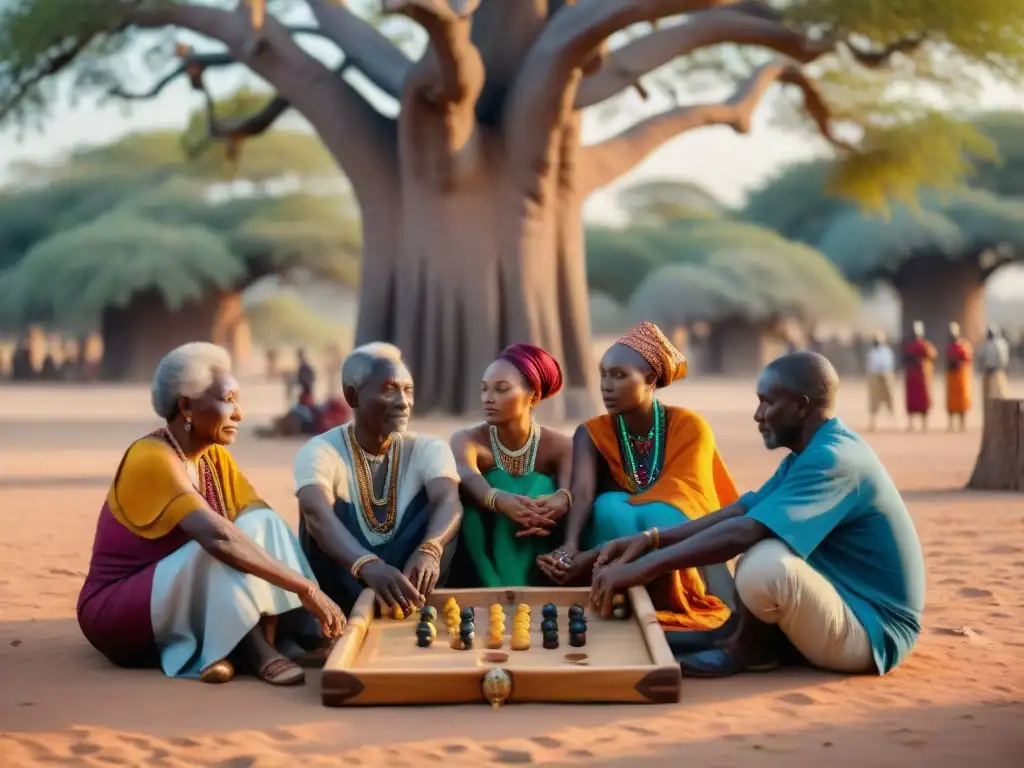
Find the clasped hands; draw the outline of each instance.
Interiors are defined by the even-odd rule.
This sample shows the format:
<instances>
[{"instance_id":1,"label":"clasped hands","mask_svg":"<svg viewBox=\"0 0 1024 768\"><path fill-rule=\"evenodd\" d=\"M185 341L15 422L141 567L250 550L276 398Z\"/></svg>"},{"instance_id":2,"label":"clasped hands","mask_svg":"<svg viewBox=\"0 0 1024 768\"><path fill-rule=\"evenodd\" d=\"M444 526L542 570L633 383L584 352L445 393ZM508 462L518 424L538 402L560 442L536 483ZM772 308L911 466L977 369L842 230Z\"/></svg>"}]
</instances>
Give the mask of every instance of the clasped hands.
<instances>
[{"instance_id":1,"label":"clasped hands","mask_svg":"<svg viewBox=\"0 0 1024 768\"><path fill-rule=\"evenodd\" d=\"M557 492L548 496L533 499L519 495L503 492L498 495L494 502L495 509L518 525L522 529L516 532L516 537L534 536L548 536L551 530L569 511L569 500L565 493Z\"/></svg>"}]
</instances>

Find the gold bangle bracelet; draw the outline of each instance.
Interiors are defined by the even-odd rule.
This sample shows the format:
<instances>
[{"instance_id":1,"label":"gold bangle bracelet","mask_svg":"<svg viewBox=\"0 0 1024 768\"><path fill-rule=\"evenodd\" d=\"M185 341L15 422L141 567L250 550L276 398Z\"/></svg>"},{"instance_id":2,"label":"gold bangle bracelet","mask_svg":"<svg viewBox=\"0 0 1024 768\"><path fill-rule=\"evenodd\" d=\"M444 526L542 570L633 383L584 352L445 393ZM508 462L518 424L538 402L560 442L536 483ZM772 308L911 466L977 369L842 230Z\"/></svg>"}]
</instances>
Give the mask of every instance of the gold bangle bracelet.
<instances>
[{"instance_id":1,"label":"gold bangle bracelet","mask_svg":"<svg viewBox=\"0 0 1024 768\"><path fill-rule=\"evenodd\" d=\"M488 494L485 500L485 507L490 510L497 512L497 498L504 492L498 489L492 489Z\"/></svg>"},{"instance_id":2,"label":"gold bangle bracelet","mask_svg":"<svg viewBox=\"0 0 1024 768\"><path fill-rule=\"evenodd\" d=\"M570 508L574 501L574 497L570 490L565 488L561 488L555 493L561 493L565 495L568 500Z\"/></svg>"},{"instance_id":3,"label":"gold bangle bracelet","mask_svg":"<svg viewBox=\"0 0 1024 768\"><path fill-rule=\"evenodd\" d=\"M350 573L354 579L359 580L359 574L364 566L368 563L379 559L378 555L370 554L366 554L357 559L352 565L350 569Z\"/></svg>"},{"instance_id":4,"label":"gold bangle bracelet","mask_svg":"<svg viewBox=\"0 0 1024 768\"><path fill-rule=\"evenodd\" d=\"M442 559L444 549L442 545L435 540L430 540L422 543L418 548L418 550L432 557L438 561Z\"/></svg>"},{"instance_id":5,"label":"gold bangle bracelet","mask_svg":"<svg viewBox=\"0 0 1024 768\"><path fill-rule=\"evenodd\" d=\"M660 533L657 527L653 527L650 531L652 541L652 545L654 550L658 550L660 547Z\"/></svg>"}]
</instances>

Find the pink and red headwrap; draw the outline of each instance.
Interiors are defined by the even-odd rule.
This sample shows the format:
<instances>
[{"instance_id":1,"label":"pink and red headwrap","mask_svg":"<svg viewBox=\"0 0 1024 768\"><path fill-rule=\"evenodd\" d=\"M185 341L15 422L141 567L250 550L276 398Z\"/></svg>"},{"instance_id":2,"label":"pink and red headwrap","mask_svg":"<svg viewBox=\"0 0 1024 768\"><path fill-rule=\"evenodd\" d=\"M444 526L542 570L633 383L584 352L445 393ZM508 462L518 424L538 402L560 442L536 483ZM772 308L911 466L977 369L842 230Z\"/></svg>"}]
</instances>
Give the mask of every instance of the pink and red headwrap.
<instances>
[{"instance_id":1,"label":"pink and red headwrap","mask_svg":"<svg viewBox=\"0 0 1024 768\"><path fill-rule=\"evenodd\" d=\"M562 373L559 363L551 354L541 347L526 343L515 343L505 348L498 357L512 365L522 374L528 385L541 400L549 398L559 392L562 386Z\"/></svg>"}]
</instances>

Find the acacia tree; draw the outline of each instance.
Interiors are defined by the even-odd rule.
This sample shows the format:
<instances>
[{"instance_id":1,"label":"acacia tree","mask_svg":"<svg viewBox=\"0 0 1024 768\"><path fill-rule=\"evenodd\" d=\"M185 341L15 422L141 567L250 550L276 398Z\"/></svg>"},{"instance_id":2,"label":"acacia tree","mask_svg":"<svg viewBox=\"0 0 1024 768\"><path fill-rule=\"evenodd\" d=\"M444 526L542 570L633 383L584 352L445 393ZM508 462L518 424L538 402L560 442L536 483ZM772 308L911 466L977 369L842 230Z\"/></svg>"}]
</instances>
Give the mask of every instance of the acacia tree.
<instances>
[{"instance_id":1,"label":"acacia tree","mask_svg":"<svg viewBox=\"0 0 1024 768\"><path fill-rule=\"evenodd\" d=\"M418 401L423 408L462 411L475 402L478 374L506 341L527 340L546 346L563 361L568 393L556 403L571 416L592 411L596 372L591 359L581 220L582 203L589 193L631 169L652 150L684 131L714 124L749 132L754 111L772 85L780 82L801 95L814 128L846 154L860 158L843 178L852 190L874 201L917 180L948 181L962 172L957 133L932 130L924 143L899 126L919 117L904 97L884 99L892 80L948 78L938 54L1014 75L1021 61L1024 0L964 4L956 0L913 0L891 4L867 0L791 0L773 4L740 0L382 0L383 11L408 16L425 30L429 42L415 62L339 0L303 0L316 24L289 28L277 6L264 1L95 0L88 3L17 0L0 17L0 104L33 107L46 101L38 85L76 62L111 55L140 30L184 28L221 44L211 53L180 48L179 72L201 90L206 68L246 65L278 91L252 119L209 120L210 134L233 142L265 130L289 107L303 113L352 182L363 213L365 252L357 340L388 339L404 349L418 382ZM722 103L674 106L595 146L580 146L581 111L633 88L645 93L644 74L726 43L752 47L768 56L742 57L742 84ZM355 69L401 105L397 119L379 113L352 84L297 44L299 34L312 34L333 41L346 55L342 69ZM686 13L685 23L667 23L610 51L608 40L641 24L677 20ZM904 155L923 149L942 156L908 164ZM896 54L904 57L890 78L882 69ZM844 123L858 128L848 137L838 128ZM818 69L820 88L803 65ZM866 72L851 90L851 72Z\"/></svg>"},{"instance_id":2,"label":"acacia tree","mask_svg":"<svg viewBox=\"0 0 1024 768\"><path fill-rule=\"evenodd\" d=\"M794 322L808 329L825 320L849 320L860 304L859 295L830 261L807 245L784 240L773 231L738 222L723 220L701 220L675 223L664 242L665 265L647 274L628 301L633 320L651 320L668 328L687 327L703 322L711 328L709 369L726 374L752 374L779 352L785 323Z\"/></svg>"}]
</instances>

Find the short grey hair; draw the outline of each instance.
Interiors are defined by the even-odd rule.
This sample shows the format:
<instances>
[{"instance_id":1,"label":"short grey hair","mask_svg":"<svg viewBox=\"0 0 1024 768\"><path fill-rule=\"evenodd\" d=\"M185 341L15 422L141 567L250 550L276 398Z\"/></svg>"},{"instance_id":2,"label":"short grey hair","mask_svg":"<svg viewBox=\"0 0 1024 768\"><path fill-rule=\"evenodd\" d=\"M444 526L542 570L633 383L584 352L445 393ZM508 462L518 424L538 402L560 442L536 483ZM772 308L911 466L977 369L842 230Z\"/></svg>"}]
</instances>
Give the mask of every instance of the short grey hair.
<instances>
[{"instance_id":1,"label":"short grey hair","mask_svg":"<svg viewBox=\"0 0 1024 768\"><path fill-rule=\"evenodd\" d=\"M355 348L344 360L341 369L342 386L346 388L351 387L359 391L372 375L375 368L380 362L387 361L398 363L403 363L402 354L399 348L392 344L384 342L371 342Z\"/></svg>"},{"instance_id":2,"label":"short grey hair","mask_svg":"<svg viewBox=\"0 0 1024 768\"><path fill-rule=\"evenodd\" d=\"M211 385L217 372L230 372L232 367L231 355L225 348L208 342L192 342L180 346L167 353L158 364L151 385L151 399L154 410L158 416L168 421L172 420L178 413L178 402L180 397L195 398L205 392Z\"/></svg>"}]
</instances>

